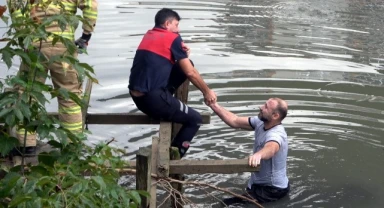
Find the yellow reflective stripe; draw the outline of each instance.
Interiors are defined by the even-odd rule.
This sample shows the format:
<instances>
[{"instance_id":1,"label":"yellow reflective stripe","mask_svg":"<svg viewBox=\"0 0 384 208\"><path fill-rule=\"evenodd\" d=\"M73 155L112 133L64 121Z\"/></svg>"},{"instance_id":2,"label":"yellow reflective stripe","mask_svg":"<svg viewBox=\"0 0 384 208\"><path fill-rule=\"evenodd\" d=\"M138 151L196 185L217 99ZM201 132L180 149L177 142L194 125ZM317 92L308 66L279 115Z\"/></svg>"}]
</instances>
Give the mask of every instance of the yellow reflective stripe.
<instances>
[{"instance_id":1,"label":"yellow reflective stripe","mask_svg":"<svg viewBox=\"0 0 384 208\"><path fill-rule=\"evenodd\" d=\"M59 31L57 32L52 32L53 34L66 38L70 40L74 40L74 33L72 32L63 32ZM53 37L48 37L48 40L53 40Z\"/></svg>"},{"instance_id":2,"label":"yellow reflective stripe","mask_svg":"<svg viewBox=\"0 0 384 208\"><path fill-rule=\"evenodd\" d=\"M68 114L74 114L81 113L81 107L79 106L74 106L76 107L63 108L59 108L59 113Z\"/></svg>"},{"instance_id":3,"label":"yellow reflective stripe","mask_svg":"<svg viewBox=\"0 0 384 208\"><path fill-rule=\"evenodd\" d=\"M77 5L72 3L66 2L61 3L65 6L65 10L68 11L75 12L77 10L76 6Z\"/></svg>"},{"instance_id":4,"label":"yellow reflective stripe","mask_svg":"<svg viewBox=\"0 0 384 208\"><path fill-rule=\"evenodd\" d=\"M23 15L21 11L22 10L18 10L14 12L13 11L12 16L13 18L22 17Z\"/></svg>"},{"instance_id":5,"label":"yellow reflective stripe","mask_svg":"<svg viewBox=\"0 0 384 208\"><path fill-rule=\"evenodd\" d=\"M70 131L82 130L82 127L83 123L81 122L74 123L70 123L62 122L62 124L63 128L64 128Z\"/></svg>"},{"instance_id":6,"label":"yellow reflective stripe","mask_svg":"<svg viewBox=\"0 0 384 208\"><path fill-rule=\"evenodd\" d=\"M25 133L25 129L21 128L22 129L17 130L17 134L20 135L24 135ZM27 135L36 135L36 132L33 132L27 131Z\"/></svg>"},{"instance_id":7,"label":"yellow reflective stripe","mask_svg":"<svg viewBox=\"0 0 384 208\"><path fill-rule=\"evenodd\" d=\"M87 0L88 8L92 8L92 0Z\"/></svg>"},{"instance_id":8,"label":"yellow reflective stripe","mask_svg":"<svg viewBox=\"0 0 384 208\"><path fill-rule=\"evenodd\" d=\"M97 12L90 10L84 10L83 12L83 16L86 18L93 19L97 19Z\"/></svg>"}]
</instances>

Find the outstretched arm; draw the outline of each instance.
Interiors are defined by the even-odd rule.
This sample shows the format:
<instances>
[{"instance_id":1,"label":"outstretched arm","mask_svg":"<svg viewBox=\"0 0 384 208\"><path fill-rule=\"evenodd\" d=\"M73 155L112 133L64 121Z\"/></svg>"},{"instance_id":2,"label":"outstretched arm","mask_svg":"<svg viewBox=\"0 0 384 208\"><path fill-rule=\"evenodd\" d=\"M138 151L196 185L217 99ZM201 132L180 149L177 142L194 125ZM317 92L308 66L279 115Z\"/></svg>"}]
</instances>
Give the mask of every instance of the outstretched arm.
<instances>
[{"instance_id":1,"label":"outstretched arm","mask_svg":"<svg viewBox=\"0 0 384 208\"><path fill-rule=\"evenodd\" d=\"M280 146L277 142L271 141L270 141L266 143L263 148L249 157L249 166L251 166L255 167L260 164L260 161L263 160L267 160L273 157L279 150Z\"/></svg>"},{"instance_id":2,"label":"outstretched arm","mask_svg":"<svg viewBox=\"0 0 384 208\"><path fill-rule=\"evenodd\" d=\"M240 128L246 130L254 130L252 126L250 125L248 117L240 117L229 111L224 108L217 103L215 103L210 105L211 108L224 122L231 127L236 128Z\"/></svg>"},{"instance_id":3,"label":"outstretched arm","mask_svg":"<svg viewBox=\"0 0 384 208\"><path fill-rule=\"evenodd\" d=\"M195 86L203 93L206 105L210 105L212 103L216 103L217 98L216 95L213 90L210 89L204 81L197 70L193 66L188 58L184 58L184 59L179 60L179 63L181 68L187 77L192 83Z\"/></svg>"}]
</instances>

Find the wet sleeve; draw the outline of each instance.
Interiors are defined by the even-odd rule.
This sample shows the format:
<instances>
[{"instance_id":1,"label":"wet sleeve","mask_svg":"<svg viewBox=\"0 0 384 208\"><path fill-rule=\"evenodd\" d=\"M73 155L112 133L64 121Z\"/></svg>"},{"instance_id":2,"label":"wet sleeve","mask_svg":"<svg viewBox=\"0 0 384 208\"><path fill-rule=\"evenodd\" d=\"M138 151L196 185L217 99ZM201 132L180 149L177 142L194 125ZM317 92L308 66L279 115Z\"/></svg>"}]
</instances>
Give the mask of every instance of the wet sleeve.
<instances>
[{"instance_id":1,"label":"wet sleeve","mask_svg":"<svg viewBox=\"0 0 384 208\"><path fill-rule=\"evenodd\" d=\"M174 60L177 61L182 60L180 59L188 58L188 56L186 52L183 48L183 44L184 44L180 35L173 41L173 42L171 46L171 52Z\"/></svg>"},{"instance_id":2,"label":"wet sleeve","mask_svg":"<svg viewBox=\"0 0 384 208\"><path fill-rule=\"evenodd\" d=\"M83 24L83 27L82 25L83 30L89 32L93 32L95 27L98 14L98 5L97 0L79 0L78 8L82 10L83 14L83 18L89 23L87 24Z\"/></svg>"}]
</instances>

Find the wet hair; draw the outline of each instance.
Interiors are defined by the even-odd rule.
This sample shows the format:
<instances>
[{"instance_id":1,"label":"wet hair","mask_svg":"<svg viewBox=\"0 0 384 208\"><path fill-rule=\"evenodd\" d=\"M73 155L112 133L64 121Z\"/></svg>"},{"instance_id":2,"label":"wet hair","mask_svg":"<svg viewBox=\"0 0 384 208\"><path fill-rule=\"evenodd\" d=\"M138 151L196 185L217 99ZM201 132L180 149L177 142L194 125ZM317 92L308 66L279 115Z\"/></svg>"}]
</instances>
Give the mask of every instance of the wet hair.
<instances>
[{"instance_id":1,"label":"wet hair","mask_svg":"<svg viewBox=\"0 0 384 208\"><path fill-rule=\"evenodd\" d=\"M280 115L280 119L281 121L286 117L288 109L288 107L285 102L285 101L281 100L283 99L277 98L273 98L273 100L277 101L277 105L274 111L278 113Z\"/></svg>"},{"instance_id":2,"label":"wet hair","mask_svg":"<svg viewBox=\"0 0 384 208\"><path fill-rule=\"evenodd\" d=\"M168 20L176 19L178 22L181 19L178 13L171 9L165 8L163 8L156 13L155 18L155 26L160 26L162 25Z\"/></svg>"}]
</instances>

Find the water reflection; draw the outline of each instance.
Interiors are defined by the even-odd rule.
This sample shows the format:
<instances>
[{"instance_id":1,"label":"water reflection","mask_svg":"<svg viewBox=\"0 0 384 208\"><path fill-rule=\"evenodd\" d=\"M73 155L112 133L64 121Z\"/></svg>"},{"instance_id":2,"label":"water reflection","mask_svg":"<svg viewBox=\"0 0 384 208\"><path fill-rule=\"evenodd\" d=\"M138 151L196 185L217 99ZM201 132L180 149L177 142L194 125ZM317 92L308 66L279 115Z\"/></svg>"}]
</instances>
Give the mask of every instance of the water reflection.
<instances>
[{"instance_id":1,"label":"water reflection","mask_svg":"<svg viewBox=\"0 0 384 208\"><path fill-rule=\"evenodd\" d=\"M384 168L382 160L384 156L384 102L383 33L384 1L340 0L320 1L310 0L288 1L218 0L206 1L196 0L146 1L100 0L100 20L90 46L90 56L80 58L95 66L100 84L93 87L90 112L138 112L127 91L129 71L136 48L143 34L153 26L153 16L162 6L176 9L182 16L181 26L183 38L192 49L192 58L208 84L217 92L220 104L239 115L248 116L257 114L259 105L270 97L281 97L289 102L289 113L284 123L289 135L289 154L288 171L292 189L289 197L278 202L266 204L266 207L383 207ZM211 124L202 126L186 159L222 159L247 157L252 149L253 133L230 129L213 113ZM151 145L151 137L158 134L158 126L98 126L94 125L89 127L93 134L90 142L106 141L113 137L118 141L113 145L126 148L127 152L126 159L134 159L137 148ZM211 183L241 193L250 173L224 175L218 174L187 175L187 179ZM229 196L213 191L187 187L184 193L201 207L220 206L213 198L207 197L207 191L220 198ZM204 105L201 93L191 85L188 104L200 111L210 111ZM126 186L134 187L131 178L125 177L121 180ZM55 102L47 108L54 110Z\"/></svg>"}]
</instances>

